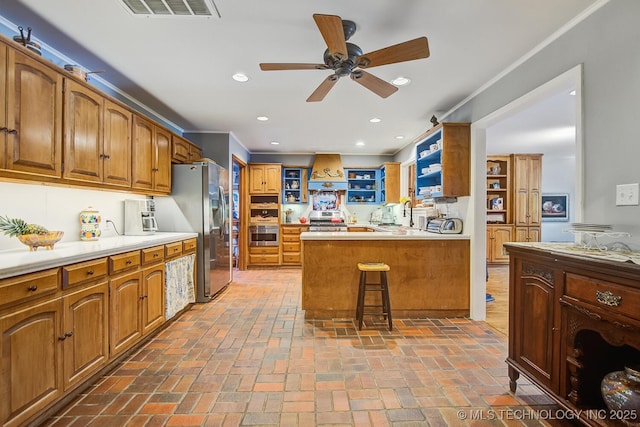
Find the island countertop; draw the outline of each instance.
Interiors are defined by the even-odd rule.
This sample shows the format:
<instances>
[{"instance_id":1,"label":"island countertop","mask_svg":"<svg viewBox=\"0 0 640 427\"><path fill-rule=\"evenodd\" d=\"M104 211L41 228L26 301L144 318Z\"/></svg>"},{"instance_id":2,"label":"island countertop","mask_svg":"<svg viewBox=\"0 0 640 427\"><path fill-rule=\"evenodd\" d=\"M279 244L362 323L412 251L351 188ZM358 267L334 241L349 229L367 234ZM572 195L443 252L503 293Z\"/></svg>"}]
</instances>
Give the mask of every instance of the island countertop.
<instances>
[{"instance_id":1,"label":"island countertop","mask_svg":"<svg viewBox=\"0 0 640 427\"><path fill-rule=\"evenodd\" d=\"M466 234L442 234L402 227L388 227L373 225L356 225L357 228L365 227L373 229L373 232L365 231L348 231L330 232L324 231L316 232L308 231L301 233L300 238L303 240L470 240L470 236ZM403 229L407 233L402 233Z\"/></svg>"},{"instance_id":2,"label":"island countertop","mask_svg":"<svg viewBox=\"0 0 640 427\"><path fill-rule=\"evenodd\" d=\"M0 251L0 279L83 261L116 254L132 250L140 249L197 237L197 233L179 233L159 232L150 235L140 236L122 236L102 238L94 241L80 241L60 242L55 245L54 249L48 250L41 248L35 251L29 251L28 247Z\"/></svg>"}]
</instances>

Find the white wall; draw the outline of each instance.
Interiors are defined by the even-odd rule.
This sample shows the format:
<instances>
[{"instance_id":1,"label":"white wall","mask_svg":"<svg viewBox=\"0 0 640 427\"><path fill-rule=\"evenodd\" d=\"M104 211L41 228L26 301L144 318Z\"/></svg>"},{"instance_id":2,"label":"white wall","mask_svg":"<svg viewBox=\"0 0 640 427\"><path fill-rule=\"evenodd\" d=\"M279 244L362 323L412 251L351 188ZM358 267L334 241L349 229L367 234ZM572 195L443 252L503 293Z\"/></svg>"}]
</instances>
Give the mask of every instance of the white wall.
<instances>
[{"instance_id":1,"label":"white wall","mask_svg":"<svg viewBox=\"0 0 640 427\"><path fill-rule=\"evenodd\" d=\"M571 223L575 221L575 176L576 172L575 163L575 157L557 157L544 155L542 159L542 194L569 194L569 200L568 206L569 212L569 220L564 222L548 222L543 220L541 231L541 240L544 242L570 242L574 241L575 236L569 232L563 231L568 229Z\"/></svg>"},{"instance_id":2,"label":"white wall","mask_svg":"<svg viewBox=\"0 0 640 427\"><path fill-rule=\"evenodd\" d=\"M80 212L90 206L99 211L102 217L101 229L105 237L116 235L114 230L105 230L105 219L111 219L120 233L124 232L124 199L140 199L144 196L123 192L93 190L70 187L58 187L47 185L0 182L0 216L18 217L30 223L40 224L51 230L59 230L65 233L62 241L80 241L80 224L79 220ZM0 233L0 250L26 248L15 238Z\"/></svg>"}]
</instances>

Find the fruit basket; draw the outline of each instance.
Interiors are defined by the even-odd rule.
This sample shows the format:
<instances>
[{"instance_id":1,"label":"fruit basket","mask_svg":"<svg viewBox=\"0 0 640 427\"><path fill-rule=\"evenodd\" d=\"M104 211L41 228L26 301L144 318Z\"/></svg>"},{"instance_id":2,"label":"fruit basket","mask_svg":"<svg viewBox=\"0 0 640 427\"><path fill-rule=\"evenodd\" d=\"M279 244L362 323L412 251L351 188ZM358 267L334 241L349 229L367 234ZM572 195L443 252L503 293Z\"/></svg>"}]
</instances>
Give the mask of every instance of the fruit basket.
<instances>
[{"instance_id":1,"label":"fruit basket","mask_svg":"<svg viewBox=\"0 0 640 427\"><path fill-rule=\"evenodd\" d=\"M43 234L30 234L18 235L17 237L20 242L28 246L30 251L34 251L41 247L46 247L46 249L51 250L57 242L61 240L64 234L64 231L50 231Z\"/></svg>"}]
</instances>

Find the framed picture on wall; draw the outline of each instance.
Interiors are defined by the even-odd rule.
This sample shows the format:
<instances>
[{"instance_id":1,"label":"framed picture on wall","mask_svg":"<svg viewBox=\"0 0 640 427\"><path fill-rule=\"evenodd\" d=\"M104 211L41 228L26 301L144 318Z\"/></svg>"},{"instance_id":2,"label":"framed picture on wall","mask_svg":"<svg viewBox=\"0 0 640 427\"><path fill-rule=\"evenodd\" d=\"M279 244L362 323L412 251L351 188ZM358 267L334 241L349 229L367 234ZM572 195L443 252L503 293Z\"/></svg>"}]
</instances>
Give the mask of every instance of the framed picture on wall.
<instances>
[{"instance_id":1,"label":"framed picture on wall","mask_svg":"<svg viewBox=\"0 0 640 427\"><path fill-rule=\"evenodd\" d=\"M541 203L542 209L542 221L569 221L569 195L562 193L560 194L543 194Z\"/></svg>"}]
</instances>

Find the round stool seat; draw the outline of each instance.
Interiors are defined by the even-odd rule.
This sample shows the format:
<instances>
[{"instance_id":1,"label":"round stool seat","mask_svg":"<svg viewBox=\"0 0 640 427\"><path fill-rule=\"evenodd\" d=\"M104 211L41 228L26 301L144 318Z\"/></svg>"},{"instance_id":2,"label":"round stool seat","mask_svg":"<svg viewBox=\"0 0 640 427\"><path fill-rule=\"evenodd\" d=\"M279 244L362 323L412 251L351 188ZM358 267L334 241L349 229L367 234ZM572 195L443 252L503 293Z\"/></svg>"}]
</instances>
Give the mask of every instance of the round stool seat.
<instances>
[{"instance_id":1,"label":"round stool seat","mask_svg":"<svg viewBox=\"0 0 640 427\"><path fill-rule=\"evenodd\" d=\"M358 263L357 265L359 270L361 271L368 272L373 272L388 271L391 269L390 268L387 264L383 263Z\"/></svg>"}]
</instances>

